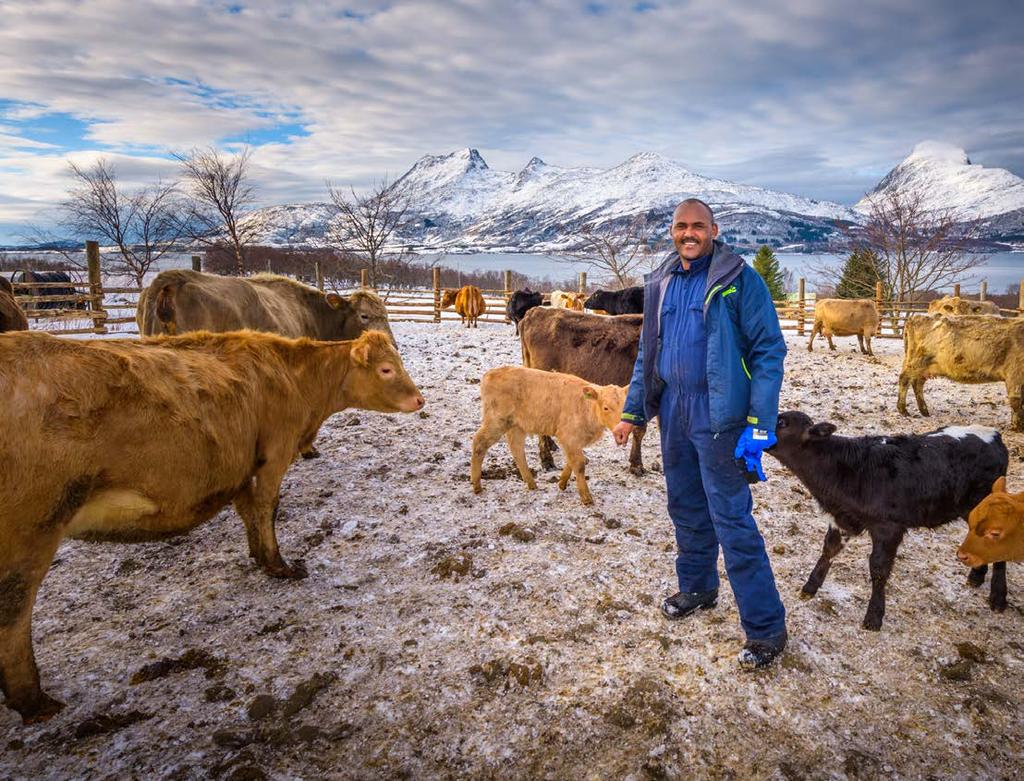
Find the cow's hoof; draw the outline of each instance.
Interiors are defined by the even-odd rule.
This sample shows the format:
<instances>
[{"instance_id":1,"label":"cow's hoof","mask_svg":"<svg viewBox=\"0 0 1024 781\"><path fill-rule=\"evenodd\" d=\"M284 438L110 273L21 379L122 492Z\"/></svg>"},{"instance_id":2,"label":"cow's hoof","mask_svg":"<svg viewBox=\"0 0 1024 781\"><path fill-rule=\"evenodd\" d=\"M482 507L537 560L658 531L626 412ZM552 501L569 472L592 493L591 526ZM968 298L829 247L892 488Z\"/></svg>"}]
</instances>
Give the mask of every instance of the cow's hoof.
<instances>
[{"instance_id":1,"label":"cow's hoof","mask_svg":"<svg viewBox=\"0 0 1024 781\"><path fill-rule=\"evenodd\" d=\"M472 487L472 489L474 494L479 494L483 491L481 486L476 485Z\"/></svg>"},{"instance_id":2,"label":"cow's hoof","mask_svg":"<svg viewBox=\"0 0 1024 781\"><path fill-rule=\"evenodd\" d=\"M290 565L282 560L279 564L265 567L267 573L273 577L292 580L300 580L308 577L308 572L304 561L298 558Z\"/></svg>"},{"instance_id":3,"label":"cow's hoof","mask_svg":"<svg viewBox=\"0 0 1024 781\"><path fill-rule=\"evenodd\" d=\"M816 592L806 590L802 588L799 594L799 598L804 601L810 600L814 597Z\"/></svg>"},{"instance_id":4,"label":"cow's hoof","mask_svg":"<svg viewBox=\"0 0 1024 781\"><path fill-rule=\"evenodd\" d=\"M586 506L590 506L594 504L592 497L581 497L581 503Z\"/></svg>"},{"instance_id":5,"label":"cow's hoof","mask_svg":"<svg viewBox=\"0 0 1024 781\"><path fill-rule=\"evenodd\" d=\"M985 583L986 574L984 571L980 572L976 572L972 570L969 574L966 581L966 585L972 588L979 588Z\"/></svg>"},{"instance_id":6,"label":"cow's hoof","mask_svg":"<svg viewBox=\"0 0 1024 781\"><path fill-rule=\"evenodd\" d=\"M922 409L920 414L924 417L930 417L930 412L926 409Z\"/></svg>"},{"instance_id":7,"label":"cow's hoof","mask_svg":"<svg viewBox=\"0 0 1024 781\"><path fill-rule=\"evenodd\" d=\"M990 609L994 612L999 613L1003 613L1007 607L1007 602L1005 597L997 598L990 597L988 601Z\"/></svg>"},{"instance_id":8,"label":"cow's hoof","mask_svg":"<svg viewBox=\"0 0 1024 781\"><path fill-rule=\"evenodd\" d=\"M309 448L301 452L302 458L307 459L313 459L321 457L320 451L316 447L312 446Z\"/></svg>"},{"instance_id":9,"label":"cow's hoof","mask_svg":"<svg viewBox=\"0 0 1024 781\"><path fill-rule=\"evenodd\" d=\"M45 722L49 720L64 708L64 704L57 700L48 696L42 692L32 706L20 707L16 705L11 706L20 713L25 725L41 723Z\"/></svg>"},{"instance_id":10,"label":"cow's hoof","mask_svg":"<svg viewBox=\"0 0 1024 781\"><path fill-rule=\"evenodd\" d=\"M642 465L632 465L629 467L629 471L632 475L640 477L645 475L646 471Z\"/></svg>"},{"instance_id":11,"label":"cow's hoof","mask_svg":"<svg viewBox=\"0 0 1024 781\"><path fill-rule=\"evenodd\" d=\"M882 624L882 618L878 618L870 616L866 616L862 623L862 628L869 631L880 631Z\"/></svg>"}]
</instances>

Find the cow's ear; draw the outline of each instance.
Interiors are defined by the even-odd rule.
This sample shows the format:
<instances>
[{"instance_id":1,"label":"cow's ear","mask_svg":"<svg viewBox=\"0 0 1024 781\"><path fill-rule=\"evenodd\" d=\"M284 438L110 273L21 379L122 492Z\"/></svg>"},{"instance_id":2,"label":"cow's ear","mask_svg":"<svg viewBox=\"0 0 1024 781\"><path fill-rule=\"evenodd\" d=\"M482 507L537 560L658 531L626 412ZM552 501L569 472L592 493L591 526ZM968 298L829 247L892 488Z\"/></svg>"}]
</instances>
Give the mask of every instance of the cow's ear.
<instances>
[{"instance_id":1,"label":"cow's ear","mask_svg":"<svg viewBox=\"0 0 1024 781\"><path fill-rule=\"evenodd\" d=\"M993 484L991 491L993 493L1007 493L1006 488L1006 480L1005 476L999 476Z\"/></svg>"},{"instance_id":2,"label":"cow's ear","mask_svg":"<svg viewBox=\"0 0 1024 781\"><path fill-rule=\"evenodd\" d=\"M333 309L338 309L342 307L344 300L341 296L335 293L328 293L325 297L327 304Z\"/></svg>"},{"instance_id":3,"label":"cow's ear","mask_svg":"<svg viewBox=\"0 0 1024 781\"><path fill-rule=\"evenodd\" d=\"M371 340L364 338L369 332L365 332L363 336L356 340L351 349L350 353L350 357L353 363L357 366L365 368L369 365L372 346Z\"/></svg>"},{"instance_id":4,"label":"cow's ear","mask_svg":"<svg viewBox=\"0 0 1024 781\"><path fill-rule=\"evenodd\" d=\"M595 400L599 397L598 391L594 387L587 385L582 390L584 398Z\"/></svg>"},{"instance_id":5,"label":"cow's ear","mask_svg":"<svg viewBox=\"0 0 1024 781\"><path fill-rule=\"evenodd\" d=\"M826 422L822 422L813 425L805 431L803 438L806 440L822 440L827 438L833 434L836 430L836 425Z\"/></svg>"}]
</instances>

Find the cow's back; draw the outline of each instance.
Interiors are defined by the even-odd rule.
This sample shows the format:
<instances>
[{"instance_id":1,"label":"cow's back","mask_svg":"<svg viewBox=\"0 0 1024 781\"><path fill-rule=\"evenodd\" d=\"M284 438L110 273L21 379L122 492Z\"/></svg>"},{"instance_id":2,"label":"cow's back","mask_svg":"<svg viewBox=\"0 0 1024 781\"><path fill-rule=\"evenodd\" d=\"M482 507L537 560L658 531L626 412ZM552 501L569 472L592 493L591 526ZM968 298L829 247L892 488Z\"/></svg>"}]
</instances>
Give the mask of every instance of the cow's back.
<instances>
[{"instance_id":1,"label":"cow's back","mask_svg":"<svg viewBox=\"0 0 1024 781\"><path fill-rule=\"evenodd\" d=\"M866 327L877 327L879 320L879 315L874 301L870 299L819 299L815 305L815 320L825 323L834 331L843 335L850 335L856 333L863 332Z\"/></svg>"},{"instance_id":2,"label":"cow's back","mask_svg":"<svg viewBox=\"0 0 1024 781\"><path fill-rule=\"evenodd\" d=\"M915 373L941 375L960 382L990 382L1003 380L1013 374L1024 374L1024 320L1006 319L982 315L947 316L939 314L913 316L907 320L904 333L905 351L904 371L909 368Z\"/></svg>"},{"instance_id":3,"label":"cow's back","mask_svg":"<svg viewBox=\"0 0 1024 781\"><path fill-rule=\"evenodd\" d=\"M571 310L538 307L529 310L521 322L520 327L524 365L532 368L571 374L593 383L623 385L629 385L638 350L642 320L642 315L626 315L609 317L576 312Z\"/></svg>"}]
</instances>

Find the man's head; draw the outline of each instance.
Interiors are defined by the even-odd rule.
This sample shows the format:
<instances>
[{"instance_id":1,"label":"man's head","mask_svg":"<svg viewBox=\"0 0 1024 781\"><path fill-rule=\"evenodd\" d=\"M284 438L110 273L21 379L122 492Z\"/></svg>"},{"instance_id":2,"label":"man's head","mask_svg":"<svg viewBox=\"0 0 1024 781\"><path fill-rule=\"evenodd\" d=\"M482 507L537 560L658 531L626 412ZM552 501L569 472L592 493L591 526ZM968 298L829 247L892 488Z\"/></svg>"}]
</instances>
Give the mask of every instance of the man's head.
<instances>
[{"instance_id":1,"label":"man's head","mask_svg":"<svg viewBox=\"0 0 1024 781\"><path fill-rule=\"evenodd\" d=\"M672 240L679 254L685 261L689 262L712 252L712 243L718 234L718 226L714 221L713 212L707 204L699 199L691 198L680 203L674 211L671 230Z\"/></svg>"}]
</instances>

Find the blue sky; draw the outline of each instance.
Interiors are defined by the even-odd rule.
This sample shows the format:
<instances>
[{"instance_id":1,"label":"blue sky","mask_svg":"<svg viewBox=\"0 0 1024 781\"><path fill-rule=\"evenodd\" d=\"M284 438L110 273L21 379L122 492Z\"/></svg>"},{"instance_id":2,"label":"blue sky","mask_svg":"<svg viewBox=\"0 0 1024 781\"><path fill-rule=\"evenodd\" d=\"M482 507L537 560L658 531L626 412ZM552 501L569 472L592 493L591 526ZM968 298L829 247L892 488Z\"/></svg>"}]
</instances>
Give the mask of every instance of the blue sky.
<instances>
[{"instance_id":1,"label":"blue sky","mask_svg":"<svg viewBox=\"0 0 1024 781\"><path fill-rule=\"evenodd\" d=\"M1024 15L1018 2L984 0L968 5L950 0L869 0L852 6L827 0L791 0L785 3L716 0L615 2L540 0L467 0L463 2L163 2L20 0L7 4L0 36L0 242L13 241L25 223L46 221L68 186L67 163L109 157L128 186L176 175L171 153L197 145L252 146L261 201L265 204L323 199L325 180L358 188L386 175L395 179L420 157L473 145L493 167L517 171L534 155L561 166L613 166L638 151L656 151L698 172L851 204L925 138L963 146L975 162L1024 174Z\"/></svg>"}]
</instances>

